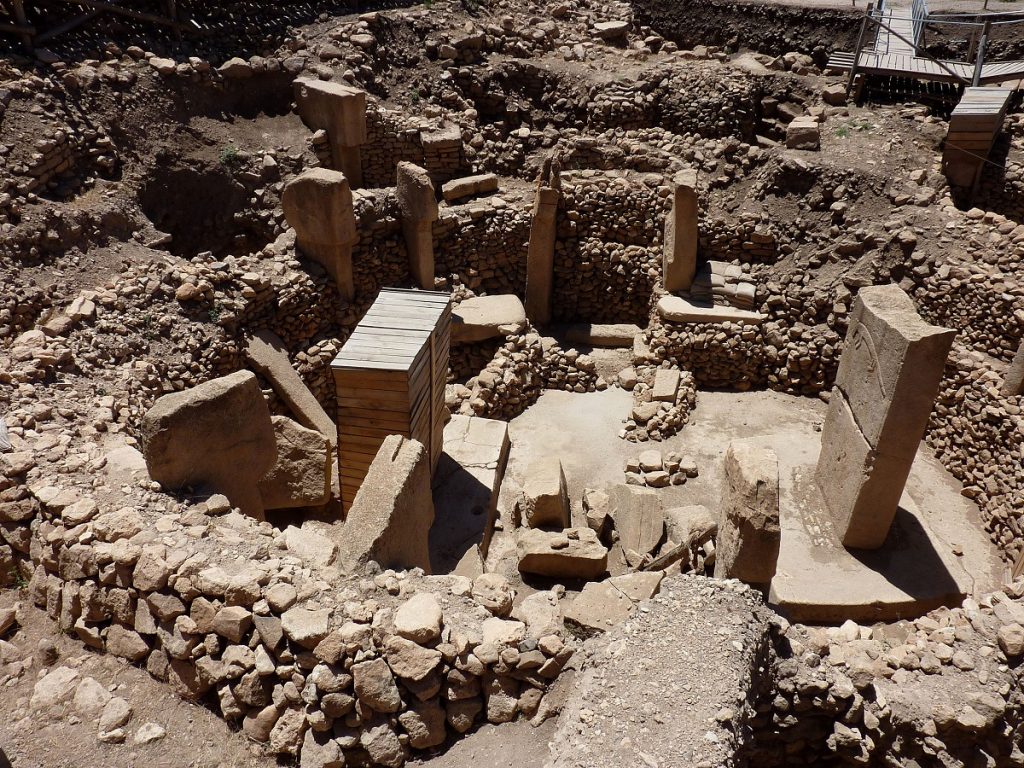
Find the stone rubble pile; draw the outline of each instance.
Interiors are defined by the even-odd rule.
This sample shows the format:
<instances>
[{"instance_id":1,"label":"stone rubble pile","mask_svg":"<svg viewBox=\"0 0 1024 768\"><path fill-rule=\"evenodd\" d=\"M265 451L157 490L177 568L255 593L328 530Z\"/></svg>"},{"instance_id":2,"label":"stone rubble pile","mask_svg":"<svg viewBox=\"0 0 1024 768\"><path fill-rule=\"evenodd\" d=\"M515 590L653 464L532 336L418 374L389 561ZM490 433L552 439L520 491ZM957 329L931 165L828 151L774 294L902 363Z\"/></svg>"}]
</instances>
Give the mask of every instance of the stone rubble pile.
<instances>
[{"instance_id":1,"label":"stone rubble pile","mask_svg":"<svg viewBox=\"0 0 1024 768\"><path fill-rule=\"evenodd\" d=\"M680 371L670 368L657 368L652 370L649 366L641 366L639 370L632 367L619 374L619 384L633 392L633 406L618 436L630 442L658 441L666 439L679 432L687 422L691 411L696 405L697 395L694 377L689 371Z\"/></svg>"}]
</instances>

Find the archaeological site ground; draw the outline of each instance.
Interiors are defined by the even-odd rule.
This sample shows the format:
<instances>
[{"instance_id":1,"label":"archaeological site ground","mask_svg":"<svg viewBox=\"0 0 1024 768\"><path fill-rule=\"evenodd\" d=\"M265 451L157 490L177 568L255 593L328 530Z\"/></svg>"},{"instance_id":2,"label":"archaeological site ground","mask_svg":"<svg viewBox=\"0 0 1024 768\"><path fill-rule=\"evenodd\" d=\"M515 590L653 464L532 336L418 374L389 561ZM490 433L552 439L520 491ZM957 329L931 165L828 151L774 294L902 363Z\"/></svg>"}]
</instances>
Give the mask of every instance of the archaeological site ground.
<instances>
[{"instance_id":1,"label":"archaeological site ground","mask_svg":"<svg viewBox=\"0 0 1024 768\"><path fill-rule=\"evenodd\" d=\"M1024 97L1024 2L1016 0L575 0L0 0L0 768L400 768L688 768L814 766L1024 768Z\"/></svg>"}]
</instances>

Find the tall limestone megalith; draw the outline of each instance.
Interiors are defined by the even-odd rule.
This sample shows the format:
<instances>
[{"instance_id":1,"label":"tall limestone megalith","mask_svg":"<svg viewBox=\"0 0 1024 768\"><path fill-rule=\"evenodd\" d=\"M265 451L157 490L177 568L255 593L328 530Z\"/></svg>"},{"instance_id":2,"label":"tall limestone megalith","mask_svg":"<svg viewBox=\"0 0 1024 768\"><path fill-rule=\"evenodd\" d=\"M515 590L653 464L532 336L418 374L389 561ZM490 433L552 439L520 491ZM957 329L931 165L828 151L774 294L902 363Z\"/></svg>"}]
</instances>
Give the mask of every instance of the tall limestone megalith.
<instances>
[{"instance_id":1,"label":"tall limestone megalith","mask_svg":"<svg viewBox=\"0 0 1024 768\"><path fill-rule=\"evenodd\" d=\"M695 170L684 170L677 174L673 180L672 207L665 220L663 252L663 281L666 292L690 291L695 277L698 239L698 218L697 175Z\"/></svg>"},{"instance_id":2,"label":"tall limestone megalith","mask_svg":"<svg viewBox=\"0 0 1024 768\"><path fill-rule=\"evenodd\" d=\"M930 325L919 316L911 298L895 284L862 288L855 302L824 427L816 478L844 546L869 549L879 548L886 539L917 450L924 433L955 331Z\"/></svg>"}]
</instances>

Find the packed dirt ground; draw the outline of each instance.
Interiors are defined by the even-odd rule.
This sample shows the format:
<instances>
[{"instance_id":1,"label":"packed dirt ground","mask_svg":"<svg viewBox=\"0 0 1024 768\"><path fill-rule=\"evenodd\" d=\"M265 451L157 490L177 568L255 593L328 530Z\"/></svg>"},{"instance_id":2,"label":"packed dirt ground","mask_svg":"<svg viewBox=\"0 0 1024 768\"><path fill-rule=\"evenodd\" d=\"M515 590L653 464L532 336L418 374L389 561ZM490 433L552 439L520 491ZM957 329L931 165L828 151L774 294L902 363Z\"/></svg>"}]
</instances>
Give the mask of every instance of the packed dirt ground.
<instances>
[{"instance_id":1,"label":"packed dirt ground","mask_svg":"<svg viewBox=\"0 0 1024 768\"><path fill-rule=\"evenodd\" d=\"M201 4L192 10L215 33L176 40L145 24L106 17L25 56L11 37L0 61L0 752L0 767L105 766L524 766L1024 765L1024 695L1019 676L1024 650L1024 391L1010 382L1024 337L1024 125L1017 96L973 198L949 186L940 163L956 89L866 80L859 101L847 98L845 77L823 71L830 53L854 47L861 16L845 4L550 0L436 0L419 5L348 10L330 5L241 3L235 16ZM465 319L480 299L512 297L521 314L455 332L440 394L448 426L499 422L494 457L461 459L433 476L433 531L409 526L428 560L406 568L355 558L343 477L330 477L339 434L320 434L253 350L254 339L273 339L308 400L334 420L340 398L331 365L383 288L426 288L446 294ZM879 555L848 553L828 524L790 511L819 503L810 486L861 290L896 285L923 321L957 331L937 376L923 443L915 436L900 514ZM235 495L154 481L150 410L162 398L228 378L252 396L237 422L242 444L261 419L328 456L287 490L301 497L314 475L324 498L248 508ZM776 456L773 573L767 580L723 572L733 441ZM356 171L346 167L354 238L329 245L349 256L351 291L303 236L284 191L315 169L340 168L356 146ZM683 188L696 200L693 238L709 301L726 319L682 322L665 310L668 228ZM301 79L366 93L364 136L344 146L302 110ZM529 271L546 193L551 206L548 316L534 316ZM406 198L419 183L436 211L420 216ZM243 479L256 469L243 452L225 462ZM1022 41L1001 30L995 53L1011 55ZM432 252L427 279L416 276L416 252ZM539 540L541 566L527 566L529 536ZM535 523L552 497L557 520ZM964 41L936 37L935 46L958 51Z\"/></svg>"}]
</instances>

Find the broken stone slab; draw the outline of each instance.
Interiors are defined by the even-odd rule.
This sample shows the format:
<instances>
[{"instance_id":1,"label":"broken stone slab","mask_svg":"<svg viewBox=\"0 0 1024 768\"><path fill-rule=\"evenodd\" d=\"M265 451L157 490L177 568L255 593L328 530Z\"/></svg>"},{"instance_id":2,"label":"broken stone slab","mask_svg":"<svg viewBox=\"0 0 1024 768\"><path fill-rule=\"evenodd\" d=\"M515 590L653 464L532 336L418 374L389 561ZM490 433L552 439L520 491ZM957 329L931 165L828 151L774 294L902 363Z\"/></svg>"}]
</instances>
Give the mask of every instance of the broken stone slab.
<instances>
[{"instance_id":1,"label":"broken stone slab","mask_svg":"<svg viewBox=\"0 0 1024 768\"><path fill-rule=\"evenodd\" d=\"M321 506L329 502L331 489L332 457L331 446L327 439L317 431L303 427L296 422L284 416L273 416L272 420L276 437L277 459L274 466L259 482L259 488L265 509L284 509Z\"/></svg>"},{"instance_id":2,"label":"broken stone slab","mask_svg":"<svg viewBox=\"0 0 1024 768\"><path fill-rule=\"evenodd\" d=\"M660 317L665 321L671 323L734 323L752 325L759 325L764 321L766 316L760 313L747 310L737 309L730 306L716 306L703 303L697 304L678 296L665 296L658 301L657 310Z\"/></svg>"},{"instance_id":3,"label":"broken stone slab","mask_svg":"<svg viewBox=\"0 0 1024 768\"><path fill-rule=\"evenodd\" d=\"M775 574L781 540L779 505L779 475L778 460L775 453L748 440L737 440L730 443L725 459L723 498L723 513L716 548L715 577L720 578L735 578L753 584L769 584Z\"/></svg>"},{"instance_id":4,"label":"broken stone slab","mask_svg":"<svg viewBox=\"0 0 1024 768\"><path fill-rule=\"evenodd\" d=\"M570 528L562 531L552 532L524 527L517 532L517 552L519 560L518 567L521 572L556 578L593 579L602 575L607 569L607 550L599 541L596 532L589 528Z\"/></svg>"},{"instance_id":5,"label":"broken stone slab","mask_svg":"<svg viewBox=\"0 0 1024 768\"><path fill-rule=\"evenodd\" d=\"M820 126L815 118L808 116L801 116L794 119L786 126L786 147L790 149L818 150L820 145Z\"/></svg>"},{"instance_id":6,"label":"broken stone slab","mask_svg":"<svg viewBox=\"0 0 1024 768\"><path fill-rule=\"evenodd\" d=\"M256 332L245 341L244 352L252 367L267 379L275 391L290 408L297 421L307 428L318 430L335 448L337 445L337 428L335 422L322 407L291 364L285 345L277 335L265 328Z\"/></svg>"},{"instance_id":7,"label":"broken stone slab","mask_svg":"<svg viewBox=\"0 0 1024 768\"><path fill-rule=\"evenodd\" d=\"M264 508L258 485L259 481L275 464L277 452L273 421L254 374L249 371L241 371L201 384L191 389L162 396L144 416L142 422L142 444L150 477L167 488L176 490L187 488L225 494L244 514L263 519Z\"/></svg>"},{"instance_id":8,"label":"broken stone slab","mask_svg":"<svg viewBox=\"0 0 1024 768\"><path fill-rule=\"evenodd\" d=\"M656 370L652 391L652 400L671 403L675 403L676 397L680 382L681 375L679 369L670 369L660 368Z\"/></svg>"},{"instance_id":9,"label":"broken stone slab","mask_svg":"<svg viewBox=\"0 0 1024 768\"><path fill-rule=\"evenodd\" d=\"M429 532L434 520L429 457L422 444L398 435L390 435L382 443L351 506L348 516L338 536L339 564L349 572L354 572L372 559L385 568L406 568L420 567L430 573Z\"/></svg>"},{"instance_id":10,"label":"broken stone slab","mask_svg":"<svg viewBox=\"0 0 1024 768\"><path fill-rule=\"evenodd\" d=\"M288 224L296 231L296 245L303 254L323 267L334 281L341 296L351 300L354 296L351 250L358 237L353 210L352 194L349 181L343 173L325 168L315 168L304 172L287 183L282 194L282 205Z\"/></svg>"},{"instance_id":11,"label":"broken stone slab","mask_svg":"<svg viewBox=\"0 0 1024 768\"><path fill-rule=\"evenodd\" d=\"M610 324L575 323L565 326L562 333L566 340L572 343L596 347L619 348L632 348L634 339L642 333L642 329L638 325L628 323Z\"/></svg>"},{"instance_id":12,"label":"broken stone slab","mask_svg":"<svg viewBox=\"0 0 1024 768\"><path fill-rule=\"evenodd\" d=\"M521 498L519 503L522 523L532 528L542 528L546 527L562 529L570 525L570 508L565 477L559 459L537 459L530 463L526 469Z\"/></svg>"},{"instance_id":13,"label":"broken stone slab","mask_svg":"<svg viewBox=\"0 0 1024 768\"><path fill-rule=\"evenodd\" d=\"M464 300L453 310L451 332L453 343L471 343L518 333L525 329L527 320L525 308L519 297L513 294L476 297Z\"/></svg>"},{"instance_id":14,"label":"broken stone slab","mask_svg":"<svg viewBox=\"0 0 1024 768\"><path fill-rule=\"evenodd\" d=\"M665 520L660 498L657 492L650 489L632 485L619 484L608 489L609 503L609 512L623 550L630 565L636 567L641 563L645 556L653 552L663 538Z\"/></svg>"},{"instance_id":15,"label":"broken stone slab","mask_svg":"<svg viewBox=\"0 0 1024 768\"><path fill-rule=\"evenodd\" d=\"M880 547L887 535L929 418L955 331L928 324L918 315L912 299L897 285L862 287L854 305L830 403L822 433L822 447L815 474L844 545L867 549Z\"/></svg>"},{"instance_id":16,"label":"broken stone slab","mask_svg":"<svg viewBox=\"0 0 1024 768\"><path fill-rule=\"evenodd\" d=\"M343 172L354 188L362 187L362 171L359 147L367 142L366 107L366 92L340 83L303 78L297 78L294 84L296 110L305 124L312 130L326 130L331 146L331 151L334 168Z\"/></svg>"},{"instance_id":17,"label":"broken stone slab","mask_svg":"<svg viewBox=\"0 0 1024 768\"><path fill-rule=\"evenodd\" d=\"M442 197L449 202L469 197L497 192L499 187L498 178L494 173L489 173L453 179L442 185Z\"/></svg>"}]
</instances>

